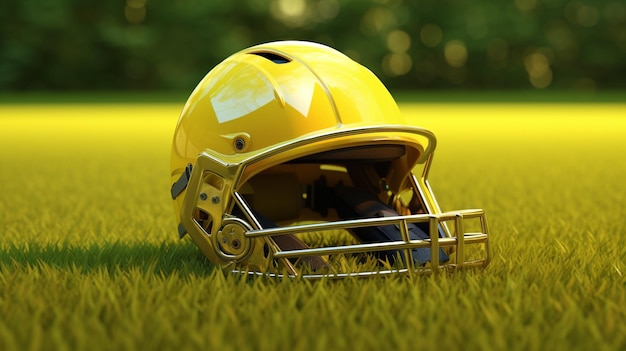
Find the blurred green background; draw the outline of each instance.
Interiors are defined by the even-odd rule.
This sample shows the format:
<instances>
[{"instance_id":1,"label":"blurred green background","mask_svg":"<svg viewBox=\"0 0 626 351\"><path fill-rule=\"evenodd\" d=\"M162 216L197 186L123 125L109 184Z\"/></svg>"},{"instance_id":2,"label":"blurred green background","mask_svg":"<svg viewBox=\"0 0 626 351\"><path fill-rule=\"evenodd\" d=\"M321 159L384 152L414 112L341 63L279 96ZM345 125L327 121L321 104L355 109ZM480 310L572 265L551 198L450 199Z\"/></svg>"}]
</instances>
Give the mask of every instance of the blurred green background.
<instances>
[{"instance_id":1,"label":"blurred green background","mask_svg":"<svg viewBox=\"0 0 626 351\"><path fill-rule=\"evenodd\" d=\"M374 71L392 91L511 91L528 90L578 92L617 91L626 87L626 2L622 0L521 0L499 1L475 0L209 0L119 0L98 2L83 0L0 1L0 92L44 91L86 92L167 91L188 93L211 68L233 52L258 43L286 39L310 40L333 46Z\"/></svg>"}]
</instances>

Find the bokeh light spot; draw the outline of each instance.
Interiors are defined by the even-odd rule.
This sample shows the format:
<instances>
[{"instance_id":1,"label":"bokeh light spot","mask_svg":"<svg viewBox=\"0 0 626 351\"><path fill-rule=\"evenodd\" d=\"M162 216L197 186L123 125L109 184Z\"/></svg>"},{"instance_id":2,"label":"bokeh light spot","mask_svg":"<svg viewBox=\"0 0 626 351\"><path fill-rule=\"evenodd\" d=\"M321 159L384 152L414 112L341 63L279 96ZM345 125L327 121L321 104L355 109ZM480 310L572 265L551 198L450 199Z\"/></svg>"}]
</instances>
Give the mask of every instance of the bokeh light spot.
<instances>
[{"instance_id":1,"label":"bokeh light spot","mask_svg":"<svg viewBox=\"0 0 626 351\"><path fill-rule=\"evenodd\" d=\"M488 32L487 20L484 8L477 3L468 9L465 15L466 25L466 29L467 33L471 38L475 39L479 39L483 38L487 36Z\"/></svg>"},{"instance_id":2,"label":"bokeh light spot","mask_svg":"<svg viewBox=\"0 0 626 351\"><path fill-rule=\"evenodd\" d=\"M382 66L384 71L386 75L393 77L394 76L399 76L407 74L411 70L413 63L411 56L405 53L390 53L383 58Z\"/></svg>"},{"instance_id":3,"label":"bokeh light spot","mask_svg":"<svg viewBox=\"0 0 626 351\"><path fill-rule=\"evenodd\" d=\"M140 24L144 22L146 17L146 0L127 0L124 11L125 17L129 24Z\"/></svg>"},{"instance_id":4,"label":"bokeh light spot","mask_svg":"<svg viewBox=\"0 0 626 351\"><path fill-rule=\"evenodd\" d=\"M515 0L515 4L519 11L524 13L532 11L535 7L537 3L537 0Z\"/></svg>"},{"instance_id":5,"label":"bokeh light spot","mask_svg":"<svg viewBox=\"0 0 626 351\"><path fill-rule=\"evenodd\" d=\"M599 16L599 12L594 6L590 5L586 5L578 8L577 15L577 19L579 24L584 27L593 27L598 22Z\"/></svg>"},{"instance_id":6,"label":"bokeh light spot","mask_svg":"<svg viewBox=\"0 0 626 351\"><path fill-rule=\"evenodd\" d=\"M340 5L337 0L320 0L317 6L318 13L323 20L328 20L332 19L338 15L340 9Z\"/></svg>"},{"instance_id":7,"label":"bokeh light spot","mask_svg":"<svg viewBox=\"0 0 626 351\"><path fill-rule=\"evenodd\" d=\"M547 87L551 84L553 76L549 61L545 54L539 52L535 52L524 57L524 65L528 73L530 82L535 88L542 89Z\"/></svg>"},{"instance_id":8,"label":"bokeh light spot","mask_svg":"<svg viewBox=\"0 0 626 351\"><path fill-rule=\"evenodd\" d=\"M370 36L377 35L383 31L396 26L397 24L397 19L391 10L387 8L381 7L375 7L368 10L362 18L360 23L361 31L365 34Z\"/></svg>"},{"instance_id":9,"label":"bokeh light spot","mask_svg":"<svg viewBox=\"0 0 626 351\"><path fill-rule=\"evenodd\" d=\"M289 27L300 27L307 23L308 16L308 11L306 0L276 0L270 3L270 13L273 17Z\"/></svg>"},{"instance_id":10,"label":"bokeh light spot","mask_svg":"<svg viewBox=\"0 0 626 351\"><path fill-rule=\"evenodd\" d=\"M306 8L306 4L304 0L278 0L278 9L284 16L289 17L297 17L301 16L304 12Z\"/></svg>"},{"instance_id":11,"label":"bokeh light spot","mask_svg":"<svg viewBox=\"0 0 626 351\"><path fill-rule=\"evenodd\" d=\"M436 47L441 42L443 35L441 28L435 24L426 24L421 28L420 33L420 39L426 47Z\"/></svg>"},{"instance_id":12,"label":"bokeh light spot","mask_svg":"<svg viewBox=\"0 0 626 351\"><path fill-rule=\"evenodd\" d=\"M400 30L394 30L388 34L386 42L387 42L387 46L390 51L394 53L403 53L409 50L411 43L411 38L407 32Z\"/></svg>"},{"instance_id":13,"label":"bokeh light spot","mask_svg":"<svg viewBox=\"0 0 626 351\"><path fill-rule=\"evenodd\" d=\"M547 71L544 75L536 77L534 76L529 76L529 80L530 82L533 86L534 87L538 89L543 89L548 87L552 82L552 71Z\"/></svg>"},{"instance_id":14,"label":"bokeh light spot","mask_svg":"<svg viewBox=\"0 0 626 351\"><path fill-rule=\"evenodd\" d=\"M546 28L545 33L546 37L557 50L561 50L565 49L570 46L573 41L573 35L571 31L569 26L564 21L560 21L551 24Z\"/></svg>"},{"instance_id":15,"label":"bokeh light spot","mask_svg":"<svg viewBox=\"0 0 626 351\"><path fill-rule=\"evenodd\" d=\"M451 40L446 43L444 50L444 56L447 63L452 67L460 67L464 66L467 60L468 56L467 48L463 42L459 40Z\"/></svg>"},{"instance_id":16,"label":"bokeh light spot","mask_svg":"<svg viewBox=\"0 0 626 351\"><path fill-rule=\"evenodd\" d=\"M597 8L592 5L586 5L582 3L577 1L569 2L565 7L565 17L570 23L574 25L578 25L584 27L592 27L596 25L599 19L599 12Z\"/></svg>"}]
</instances>

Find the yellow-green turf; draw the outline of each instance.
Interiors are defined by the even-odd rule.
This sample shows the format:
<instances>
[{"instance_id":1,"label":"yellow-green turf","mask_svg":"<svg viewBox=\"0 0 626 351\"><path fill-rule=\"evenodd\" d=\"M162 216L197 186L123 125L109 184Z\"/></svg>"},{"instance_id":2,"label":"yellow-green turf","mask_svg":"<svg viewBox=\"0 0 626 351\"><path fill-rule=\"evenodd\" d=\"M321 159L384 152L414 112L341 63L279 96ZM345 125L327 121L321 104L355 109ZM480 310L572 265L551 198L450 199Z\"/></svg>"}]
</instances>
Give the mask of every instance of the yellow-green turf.
<instances>
[{"instance_id":1,"label":"yellow-green turf","mask_svg":"<svg viewBox=\"0 0 626 351\"><path fill-rule=\"evenodd\" d=\"M405 104L400 107L417 124L435 131L439 142L430 179L443 210L480 206L486 209L492 235L492 264L485 269L430 276L320 281L249 279L223 274L209 265L188 238L179 242L169 196L169 150L171 137L181 104L131 104L0 105L0 350L341 350L626 350L626 122L626 104Z\"/></svg>"}]
</instances>

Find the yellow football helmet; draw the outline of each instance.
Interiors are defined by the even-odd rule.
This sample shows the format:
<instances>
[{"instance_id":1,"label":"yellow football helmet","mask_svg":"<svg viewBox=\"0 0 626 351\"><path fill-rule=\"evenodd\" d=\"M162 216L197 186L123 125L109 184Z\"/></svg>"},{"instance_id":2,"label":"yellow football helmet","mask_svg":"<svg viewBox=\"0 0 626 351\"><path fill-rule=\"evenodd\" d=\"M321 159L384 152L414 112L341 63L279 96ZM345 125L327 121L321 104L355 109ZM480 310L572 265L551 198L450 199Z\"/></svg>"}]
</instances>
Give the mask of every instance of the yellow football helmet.
<instances>
[{"instance_id":1,"label":"yellow football helmet","mask_svg":"<svg viewBox=\"0 0 626 351\"><path fill-rule=\"evenodd\" d=\"M258 45L233 54L211 70L190 95L175 129L171 158L171 194L180 236L188 234L211 262L228 270L245 273L313 277L432 272L444 267L467 267L486 266L489 261L488 230L484 210L465 210L442 213L426 178L437 140L431 132L406 122L389 92L372 72L334 49L310 42L286 41ZM467 232L472 225L476 230Z\"/></svg>"}]
</instances>

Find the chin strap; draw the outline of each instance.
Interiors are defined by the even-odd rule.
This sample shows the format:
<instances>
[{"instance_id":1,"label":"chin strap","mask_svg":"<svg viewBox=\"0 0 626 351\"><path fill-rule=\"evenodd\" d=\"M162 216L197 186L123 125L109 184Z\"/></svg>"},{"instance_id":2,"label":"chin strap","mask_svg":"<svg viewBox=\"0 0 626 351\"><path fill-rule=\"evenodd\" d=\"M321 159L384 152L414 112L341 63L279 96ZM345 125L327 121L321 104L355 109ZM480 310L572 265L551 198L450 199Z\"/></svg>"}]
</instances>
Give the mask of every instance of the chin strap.
<instances>
[{"instance_id":1,"label":"chin strap","mask_svg":"<svg viewBox=\"0 0 626 351\"><path fill-rule=\"evenodd\" d=\"M175 183L171 186L171 193L172 199L176 199L186 188L190 179L191 173L193 167L190 162L186 167L184 171ZM178 230L179 238L183 238L188 232L180 222L178 225Z\"/></svg>"},{"instance_id":2,"label":"chin strap","mask_svg":"<svg viewBox=\"0 0 626 351\"><path fill-rule=\"evenodd\" d=\"M179 223L178 226L178 230L179 238L181 239L187 234L187 230L184 227L182 223Z\"/></svg>"},{"instance_id":3,"label":"chin strap","mask_svg":"<svg viewBox=\"0 0 626 351\"><path fill-rule=\"evenodd\" d=\"M171 189L171 193L172 199L176 199L186 188L190 178L193 166L190 162L186 167L184 171L176 182L172 185Z\"/></svg>"},{"instance_id":4,"label":"chin strap","mask_svg":"<svg viewBox=\"0 0 626 351\"><path fill-rule=\"evenodd\" d=\"M337 196L337 213L343 219L391 217L399 216L399 213L379 201L377 197L366 190L344 186L338 186L334 189ZM366 227L352 229L354 233L363 243L378 243L403 240L399 227L391 225L382 226ZM424 265L431 260L431 252L429 248L419 248L410 250L414 262L420 265ZM416 224L408 223L409 236L411 240L425 240L430 238L429 234L421 229ZM403 252L396 250L382 250L376 254L383 259L387 259L393 263L397 254L404 258ZM440 263L450 260L443 250L439 249L439 259Z\"/></svg>"}]
</instances>

